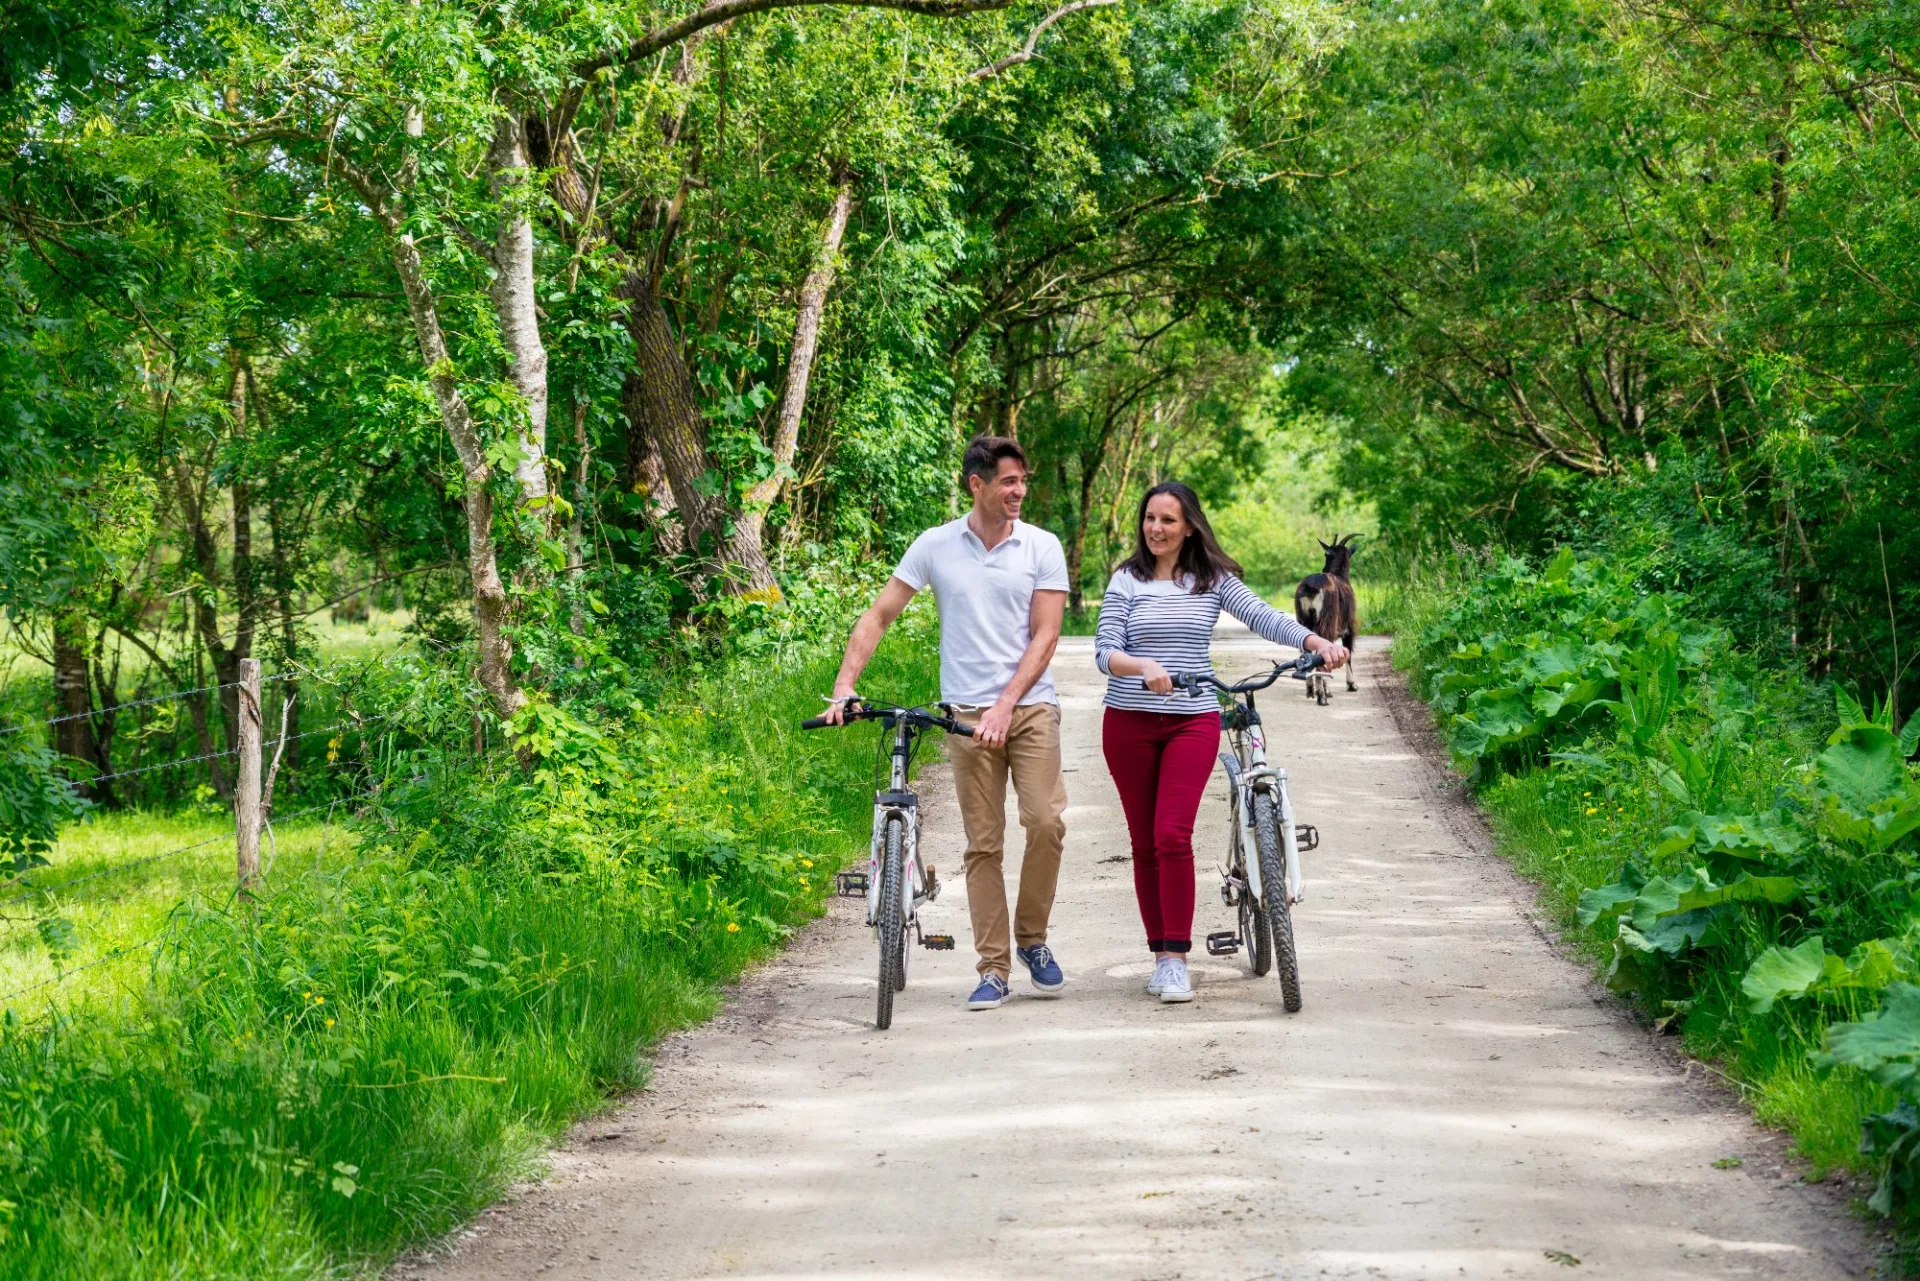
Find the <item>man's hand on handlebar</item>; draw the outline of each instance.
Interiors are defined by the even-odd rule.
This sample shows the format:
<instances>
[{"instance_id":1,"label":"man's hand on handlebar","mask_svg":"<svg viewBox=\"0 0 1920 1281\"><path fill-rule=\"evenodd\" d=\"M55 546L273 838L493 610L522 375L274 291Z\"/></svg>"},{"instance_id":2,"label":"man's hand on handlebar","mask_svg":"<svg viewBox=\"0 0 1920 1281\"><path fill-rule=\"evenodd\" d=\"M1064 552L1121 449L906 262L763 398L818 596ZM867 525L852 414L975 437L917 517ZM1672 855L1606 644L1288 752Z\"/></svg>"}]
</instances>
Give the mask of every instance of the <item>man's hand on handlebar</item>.
<instances>
[{"instance_id":1,"label":"man's hand on handlebar","mask_svg":"<svg viewBox=\"0 0 1920 1281\"><path fill-rule=\"evenodd\" d=\"M1344 645L1318 636L1308 636L1305 646L1308 652L1320 655L1327 670L1338 670L1349 661L1350 653Z\"/></svg>"},{"instance_id":2,"label":"man's hand on handlebar","mask_svg":"<svg viewBox=\"0 0 1920 1281\"><path fill-rule=\"evenodd\" d=\"M845 712L850 707L858 707L860 697L851 689L842 691L837 689L829 700L828 706L822 717L826 724L837 726L845 723Z\"/></svg>"}]
</instances>

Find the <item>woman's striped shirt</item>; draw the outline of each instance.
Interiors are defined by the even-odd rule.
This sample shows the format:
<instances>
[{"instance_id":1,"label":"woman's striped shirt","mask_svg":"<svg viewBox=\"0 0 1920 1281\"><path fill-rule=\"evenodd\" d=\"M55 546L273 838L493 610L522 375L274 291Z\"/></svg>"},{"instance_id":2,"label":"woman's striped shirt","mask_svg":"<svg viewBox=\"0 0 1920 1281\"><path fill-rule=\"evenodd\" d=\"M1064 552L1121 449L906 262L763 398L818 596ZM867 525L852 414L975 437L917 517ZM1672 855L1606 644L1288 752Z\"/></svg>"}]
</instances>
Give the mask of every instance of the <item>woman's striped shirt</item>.
<instances>
[{"instance_id":1,"label":"woman's striped shirt","mask_svg":"<svg viewBox=\"0 0 1920 1281\"><path fill-rule=\"evenodd\" d=\"M1113 675L1109 663L1115 652L1156 660L1170 673L1211 672L1210 643L1215 623L1223 609L1263 638L1280 645L1300 647L1310 633L1303 625L1263 601L1235 576L1222 575L1211 590L1194 594L1189 575L1173 580L1141 581L1125 568L1115 571L1106 589L1095 639L1096 664L1108 677L1105 707L1185 715L1218 710L1213 690L1178 690L1164 696L1148 691L1139 677Z\"/></svg>"}]
</instances>

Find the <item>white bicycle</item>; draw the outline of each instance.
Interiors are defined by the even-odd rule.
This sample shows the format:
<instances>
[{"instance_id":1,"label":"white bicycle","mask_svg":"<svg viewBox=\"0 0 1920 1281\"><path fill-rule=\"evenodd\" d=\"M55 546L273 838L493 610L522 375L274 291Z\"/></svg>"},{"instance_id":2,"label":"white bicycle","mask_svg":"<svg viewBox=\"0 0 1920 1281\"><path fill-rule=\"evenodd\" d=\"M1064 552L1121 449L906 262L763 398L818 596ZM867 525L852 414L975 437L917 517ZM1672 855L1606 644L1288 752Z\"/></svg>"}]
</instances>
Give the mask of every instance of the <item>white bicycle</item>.
<instances>
[{"instance_id":1,"label":"white bicycle","mask_svg":"<svg viewBox=\"0 0 1920 1281\"><path fill-rule=\"evenodd\" d=\"M879 955L876 1027L881 1031L890 1028L894 995L906 987L908 963L907 937L932 950L954 950L952 935L921 934L917 910L938 896L940 886L932 865L922 866L917 856L921 817L909 774L919 736L932 728L971 738L973 730L955 719L944 703L937 708L872 705L856 700L846 704L844 721L876 720L893 733L888 787L876 792L868 871L839 872L836 891L843 897L866 897L868 925L875 930ZM803 730L829 727L824 716L802 721Z\"/></svg>"},{"instance_id":2,"label":"white bicycle","mask_svg":"<svg viewBox=\"0 0 1920 1281\"><path fill-rule=\"evenodd\" d=\"M1206 941L1209 955L1233 955L1244 947L1254 975L1277 971L1285 1011L1298 1013L1303 1003L1291 908L1304 900L1299 854L1318 846L1318 833L1312 826L1296 825L1284 770L1268 763L1262 727L1253 696L1289 673L1305 679L1323 663L1318 655L1303 654L1292 663L1276 664L1268 674L1230 685L1204 673L1179 673L1171 679L1178 688L1213 687L1228 699L1220 717L1234 749L1220 755L1229 780L1230 826L1228 864L1222 871L1222 901L1238 909L1239 931L1210 933Z\"/></svg>"}]
</instances>

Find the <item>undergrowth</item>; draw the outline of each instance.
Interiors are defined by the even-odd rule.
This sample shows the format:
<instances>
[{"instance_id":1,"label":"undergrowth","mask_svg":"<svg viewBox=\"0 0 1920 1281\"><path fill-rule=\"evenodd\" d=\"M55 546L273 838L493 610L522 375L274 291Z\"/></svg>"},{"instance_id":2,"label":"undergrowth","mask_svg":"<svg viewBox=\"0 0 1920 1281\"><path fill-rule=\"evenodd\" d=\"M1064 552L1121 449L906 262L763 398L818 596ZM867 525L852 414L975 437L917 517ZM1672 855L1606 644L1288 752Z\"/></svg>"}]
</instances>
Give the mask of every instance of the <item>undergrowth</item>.
<instances>
[{"instance_id":1,"label":"undergrowth","mask_svg":"<svg viewBox=\"0 0 1920 1281\"><path fill-rule=\"evenodd\" d=\"M1842 689L1821 686L1742 644L1740 635L1685 593L1650 588L1627 557L1580 557L1568 548L1543 563L1462 559L1408 593L1394 659L1433 707L1457 764L1471 777L1505 854L1533 880L1570 939L1659 1026L1679 1032L1689 1051L1737 1080L1762 1120L1790 1130L1815 1179L1837 1167L1878 1182L1870 1204L1912 1230L1920 1109L1920 774L1904 762L1920 744L1920 720L1897 728L1887 707L1863 707Z\"/></svg>"},{"instance_id":2,"label":"undergrowth","mask_svg":"<svg viewBox=\"0 0 1920 1281\"><path fill-rule=\"evenodd\" d=\"M369 764L385 782L352 820L354 857L317 868L288 859L252 906L189 892L150 961L40 1009L8 1010L0 1038L0 1276L27 1279L163 1276L285 1278L365 1274L407 1245L456 1228L535 1163L544 1144L569 1121L644 1079L644 1046L712 1011L720 988L820 910L833 873L864 843L874 756L871 735L798 733L829 685L835 657L816 648L794 655L749 618L734 630L765 642L731 662L618 677L605 654L560 696L538 698L501 732L514 750L473 753L465 681L453 670L395 660L368 665L355 696L392 713L396 729ZM938 683L929 635L910 616L875 657L866 685L902 697L927 697Z\"/></svg>"}]
</instances>

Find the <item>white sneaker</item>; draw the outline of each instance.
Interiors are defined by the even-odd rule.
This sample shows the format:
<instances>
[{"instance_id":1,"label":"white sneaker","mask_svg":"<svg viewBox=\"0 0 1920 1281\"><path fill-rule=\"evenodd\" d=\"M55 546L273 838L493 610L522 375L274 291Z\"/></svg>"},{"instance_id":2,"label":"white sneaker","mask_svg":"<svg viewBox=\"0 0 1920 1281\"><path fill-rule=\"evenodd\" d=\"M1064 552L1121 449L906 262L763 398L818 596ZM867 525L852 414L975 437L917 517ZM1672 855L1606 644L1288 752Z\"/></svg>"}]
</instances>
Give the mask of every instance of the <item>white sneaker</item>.
<instances>
[{"instance_id":1,"label":"white sneaker","mask_svg":"<svg viewBox=\"0 0 1920 1281\"><path fill-rule=\"evenodd\" d=\"M1157 959L1155 969L1152 976L1146 986L1146 992L1153 996L1160 996L1164 990L1167 972L1172 958L1164 957Z\"/></svg>"},{"instance_id":2,"label":"white sneaker","mask_svg":"<svg viewBox=\"0 0 1920 1281\"><path fill-rule=\"evenodd\" d=\"M1177 1003L1190 1002L1194 998L1189 971L1184 960L1177 957L1170 957L1161 963L1166 967L1164 975L1159 976L1160 990L1158 994L1162 1003Z\"/></svg>"}]
</instances>

